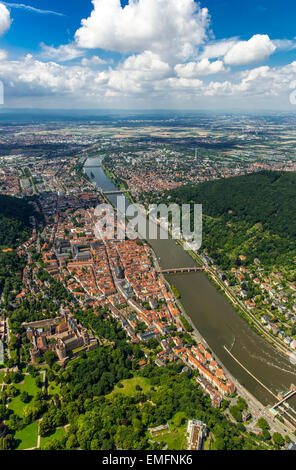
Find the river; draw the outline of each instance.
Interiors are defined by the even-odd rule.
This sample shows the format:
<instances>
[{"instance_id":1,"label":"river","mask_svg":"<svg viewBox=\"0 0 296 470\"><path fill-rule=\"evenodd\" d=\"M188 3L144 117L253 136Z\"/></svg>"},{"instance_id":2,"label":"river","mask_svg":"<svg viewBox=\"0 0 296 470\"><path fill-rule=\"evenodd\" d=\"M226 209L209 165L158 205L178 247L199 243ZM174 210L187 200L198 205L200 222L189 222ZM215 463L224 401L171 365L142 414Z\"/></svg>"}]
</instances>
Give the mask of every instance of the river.
<instances>
[{"instance_id":1,"label":"river","mask_svg":"<svg viewBox=\"0 0 296 470\"><path fill-rule=\"evenodd\" d=\"M280 352L255 332L239 315L232 306L217 290L204 273L194 273L190 274L166 276L170 283L175 285L181 295L181 300L184 307L197 329L221 362L240 383L264 405L274 404L275 398L269 393L248 374L228 353L224 348L224 344L230 349L234 357L270 390L275 394L287 391L292 383L296 384L296 367L285 354ZM164 240L152 240L147 238L159 259L160 266L164 269L175 267L184 267L195 266L196 263L187 252L172 239ZM90 179L93 172L94 177L93 181L105 191L117 190L116 187L105 174L100 166L100 159L88 159L86 171ZM116 204L118 196L110 195L109 199ZM94 165L91 169L89 165Z\"/></svg>"}]
</instances>

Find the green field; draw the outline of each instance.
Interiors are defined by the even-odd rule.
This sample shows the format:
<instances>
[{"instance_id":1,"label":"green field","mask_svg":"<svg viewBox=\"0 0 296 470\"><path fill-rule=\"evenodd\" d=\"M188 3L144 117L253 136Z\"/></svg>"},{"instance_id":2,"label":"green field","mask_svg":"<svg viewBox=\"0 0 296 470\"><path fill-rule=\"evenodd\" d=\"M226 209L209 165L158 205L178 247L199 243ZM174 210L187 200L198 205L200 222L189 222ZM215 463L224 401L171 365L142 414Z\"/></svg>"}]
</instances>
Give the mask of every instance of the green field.
<instances>
[{"instance_id":1,"label":"green field","mask_svg":"<svg viewBox=\"0 0 296 470\"><path fill-rule=\"evenodd\" d=\"M5 374L4 372L0 372L0 384L4 383L3 382L3 381Z\"/></svg>"},{"instance_id":2,"label":"green field","mask_svg":"<svg viewBox=\"0 0 296 470\"><path fill-rule=\"evenodd\" d=\"M21 417L22 417L22 413L25 406L32 406L33 402L33 399L36 395L37 391L39 391L38 387L36 386L35 379L29 375L27 375L24 379L24 383L19 384L15 384L15 386L20 392L20 394L14 398L9 402L8 407L10 410L14 411L15 414ZM31 398L30 402L28 403L23 403L21 400L20 396L23 391L27 392Z\"/></svg>"},{"instance_id":3,"label":"green field","mask_svg":"<svg viewBox=\"0 0 296 470\"><path fill-rule=\"evenodd\" d=\"M72 351L73 354L77 353L85 349L85 346L82 346L73 350Z\"/></svg>"},{"instance_id":4,"label":"green field","mask_svg":"<svg viewBox=\"0 0 296 470\"><path fill-rule=\"evenodd\" d=\"M148 379L143 377L135 377L130 379L122 380L121 383L123 386L123 388L119 388L117 385L114 389L110 394L106 396L106 398L110 397L115 394L118 393L125 394L123 395L131 396L135 395L138 391L136 390L136 386L139 385L142 389L143 393L148 392L151 388L151 386Z\"/></svg>"},{"instance_id":5,"label":"green field","mask_svg":"<svg viewBox=\"0 0 296 470\"><path fill-rule=\"evenodd\" d=\"M40 442L40 446L41 450L43 449L44 445L48 442L55 440L59 440L66 435L66 430L62 427L57 429L56 429L54 433L50 435L45 437L41 437Z\"/></svg>"},{"instance_id":6,"label":"green field","mask_svg":"<svg viewBox=\"0 0 296 470\"><path fill-rule=\"evenodd\" d=\"M33 422L35 423L30 424L20 431L16 431L15 437L16 441L20 441L18 443L17 450L22 450L35 448L37 445L38 432L39 424L38 422Z\"/></svg>"},{"instance_id":7,"label":"green field","mask_svg":"<svg viewBox=\"0 0 296 470\"><path fill-rule=\"evenodd\" d=\"M180 428L170 432L166 432L161 435L157 438L158 442L163 442L168 445L167 446L168 450L186 450L187 446L186 435L186 426L184 426Z\"/></svg>"},{"instance_id":8,"label":"green field","mask_svg":"<svg viewBox=\"0 0 296 470\"><path fill-rule=\"evenodd\" d=\"M60 390L61 386L60 384L56 385L53 381L52 384L51 382L48 388L48 393L49 395L53 395L57 394L60 395Z\"/></svg>"},{"instance_id":9,"label":"green field","mask_svg":"<svg viewBox=\"0 0 296 470\"><path fill-rule=\"evenodd\" d=\"M169 423L170 430L161 431L160 433L155 434L151 435L149 432L149 438L156 442L163 443L166 445L168 450L186 450L187 446L187 442L186 433L188 421L184 412L177 412Z\"/></svg>"}]
</instances>

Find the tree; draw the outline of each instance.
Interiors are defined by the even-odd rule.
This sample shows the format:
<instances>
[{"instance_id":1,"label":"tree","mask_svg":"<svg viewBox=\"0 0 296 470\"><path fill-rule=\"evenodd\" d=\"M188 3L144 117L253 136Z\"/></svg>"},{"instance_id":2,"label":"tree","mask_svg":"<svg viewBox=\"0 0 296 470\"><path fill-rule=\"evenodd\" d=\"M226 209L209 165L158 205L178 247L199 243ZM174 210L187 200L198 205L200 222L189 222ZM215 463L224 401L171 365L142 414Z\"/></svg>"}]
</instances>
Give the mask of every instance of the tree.
<instances>
[{"instance_id":1,"label":"tree","mask_svg":"<svg viewBox=\"0 0 296 470\"><path fill-rule=\"evenodd\" d=\"M36 385L39 389L40 388L42 387L42 379L41 375L38 375L35 380Z\"/></svg>"},{"instance_id":2,"label":"tree","mask_svg":"<svg viewBox=\"0 0 296 470\"><path fill-rule=\"evenodd\" d=\"M240 410L237 406L233 406L229 408L231 415L235 418L237 422L242 422L242 414Z\"/></svg>"},{"instance_id":3,"label":"tree","mask_svg":"<svg viewBox=\"0 0 296 470\"><path fill-rule=\"evenodd\" d=\"M262 435L264 439L265 441L266 439L266 441L271 439L271 436L268 430L267 429L263 429L262 431Z\"/></svg>"},{"instance_id":4,"label":"tree","mask_svg":"<svg viewBox=\"0 0 296 470\"><path fill-rule=\"evenodd\" d=\"M72 450L76 449L79 445L78 441L77 440L75 435L73 434L71 434L67 440L66 445L66 449L68 450Z\"/></svg>"},{"instance_id":5,"label":"tree","mask_svg":"<svg viewBox=\"0 0 296 470\"><path fill-rule=\"evenodd\" d=\"M291 440L289 436L287 434L285 437L285 441L288 445L291 441Z\"/></svg>"},{"instance_id":6,"label":"tree","mask_svg":"<svg viewBox=\"0 0 296 470\"><path fill-rule=\"evenodd\" d=\"M19 390L13 385L9 385L11 386L7 387L7 395L12 398L16 397L19 393Z\"/></svg>"},{"instance_id":7,"label":"tree","mask_svg":"<svg viewBox=\"0 0 296 470\"><path fill-rule=\"evenodd\" d=\"M213 431L216 439L219 438L224 438L225 432L224 428L220 425L218 424L217 423L214 427Z\"/></svg>"},{"instance_id":8,"label":"tree","mask_svg":"<svg viewBox=\"0 0 296 470\"><path fill-rule=\"evenodd\" d=\"M221 411L225 411L229 406L231 402L225 399L223 399L220 406Z\"/></svg>"},{"instance_id":9,"label":"tree","mask_svg":"<svg viewBox=\"0 0 296 470\"><path fill-rule=\"evenodd\" d=\"M218 450L225 450L225 448L226 448L224 439L220 437L218 437L215 441L215 449Z\"/></svg>"},{"instance_id":10,"label":"tree","mask_svg":"<svg viewBox=\"0 0 296 470\"><path fill-rule=\"evenodd\" d=\"M61 450L61 444L59 440L57 439L51 439L44 445L43 449L49 451Z\"/></svg>"},{"instance_id":11,"label":"tree","mask_svg":"<svg viewBox=\"0 0 296 470\"><path fill-rule=\"evenodd\" d=\"M20 396L21 401L24 403L28 403L30 401L30 397L28 393L29 392L23 391Z\"/></svg>"},{"instance_id":12,"label":"tree","mask_svg":"<svg viewBox=\"0 0 296 470\"><path fill-rule=\"evenodd\" d=\"M48 370L47 372L47 376L46 374L48 382L50 382L54 381L54 380L56 376L52 370Z\"/></svg>"},{"instance_id":13,"label":"tree","mask_svg":"<svg viewBox=\"0 0 296 470\"><path fill-rule=\"evenodd\" d=\"M39 432L41 437L44 437L50 434L54 431L55 428L51 420L47 418L47 416L46 415L40 423L39 428Z\"/></svg>"},{"instance_id":14,"label":"tree","mask_svg":"<svg viewBox=\"0 0 296 470\"><path fill-rule=\"evenodd\" d=\"M277 432L275 432L272 437L273 441L277 448L279 448L284 445L284 440L281 434Z\"/></svg>"},{"instance_id":15,"label":"tree","mask_svg":"<svg viewBox=\"0 0 296 470\"><path fill-rule=\"evenodd\" d=\"M9 434L4 437L0 437L0 450L12 450L14 446L14 439L12 435Z\"/></svg>"},{"instance_id":16,"label":"tree","mask_svg":"<svg viewBox=\"0 0 296 470\"><path fill-rule=\"evenodd\" d=\"M34 367L30 364L27 368L27 372L34 378L38 375L38 373Z\"/></svg>"},{"instance_id":17,"label":"tree","mask_svg":"<svg viewBox=\"0 0 296 470\"><path fill-rule=\"evenodd\" d=\"M3 404L1 404L0 407L0 422L2 422L7 416L7 409L5 405Z\"/></svg>"},{"instance_id":18,"label":"tree","mask_svg":"<svg viewBox=\"0 0 296 470\"><path fill-rule=\"evenodd\" d=\"M270 427L267 421L263 418L259 418L257 423L257 427L258 427L263 430L264 429L269 430L270 428Z\"/></svg>"},{"instance_id":19,"label":"tree","mask_svg":"<svg viewBox=\"0 0 296 470\"><path fill-rule=\"evenodd\" d=\"M248 406L246 402L243 398L239 396L237 402L236 406L237 406L240 411L242 411L247 410Z\"/></svg>"}]
</instances>

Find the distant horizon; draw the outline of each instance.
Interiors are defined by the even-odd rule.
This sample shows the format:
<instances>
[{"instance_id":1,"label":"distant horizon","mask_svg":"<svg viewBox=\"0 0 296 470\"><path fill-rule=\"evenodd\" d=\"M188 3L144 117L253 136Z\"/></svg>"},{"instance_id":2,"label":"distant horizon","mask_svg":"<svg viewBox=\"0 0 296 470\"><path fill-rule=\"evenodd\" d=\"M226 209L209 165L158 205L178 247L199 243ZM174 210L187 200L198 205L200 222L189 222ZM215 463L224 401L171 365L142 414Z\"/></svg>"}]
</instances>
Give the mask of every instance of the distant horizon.
<instances>
[{"instance_id":1,"label":"distant horizon","mask_svg":"<svg viewBox=\"0 0 296 470\"><path fill-rule=\"evenodd\" d=\"M114 113L137 114L147 114L151 113L160 114L169 113L167 114L188 115L209 114L220 115L229 114L252 115L268 114L271 115L296 115L296 109L283 110L273 109L257 109L253 110L247 109L194 109L176 109L170 108L166 109L148 108L139 109L133 108L46 108L25 108L0 108L0 116L3 114L24 113L28 114L31 113L50 114L59 113L74 113L72 114L87 113L101 115Z\"/></svg>"}]
</instances>

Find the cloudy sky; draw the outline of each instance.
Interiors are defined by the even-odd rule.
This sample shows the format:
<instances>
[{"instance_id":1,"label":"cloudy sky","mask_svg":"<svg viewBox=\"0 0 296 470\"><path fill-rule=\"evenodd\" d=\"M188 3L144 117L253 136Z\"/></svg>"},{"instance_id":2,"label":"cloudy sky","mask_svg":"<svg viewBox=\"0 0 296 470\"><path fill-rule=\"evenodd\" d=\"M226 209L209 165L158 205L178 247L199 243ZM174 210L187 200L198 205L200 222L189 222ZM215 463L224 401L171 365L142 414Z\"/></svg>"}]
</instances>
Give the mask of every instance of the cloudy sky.
<instances>
[{"instance_id":1,"label":"cloudy sky","mask_svg":"<svg viewBox=\"0 0 296 470\"><path fill-rule=\"evenodd\" d=\"M192 0L26 0L11 2L0 1L0 80L4 83L5 97L5 107L64 108L201 109L296 110L289 98L296 88L296 33L295 28L296 0L203 0L199 2Z\"/></svg>"}]
</instances>

